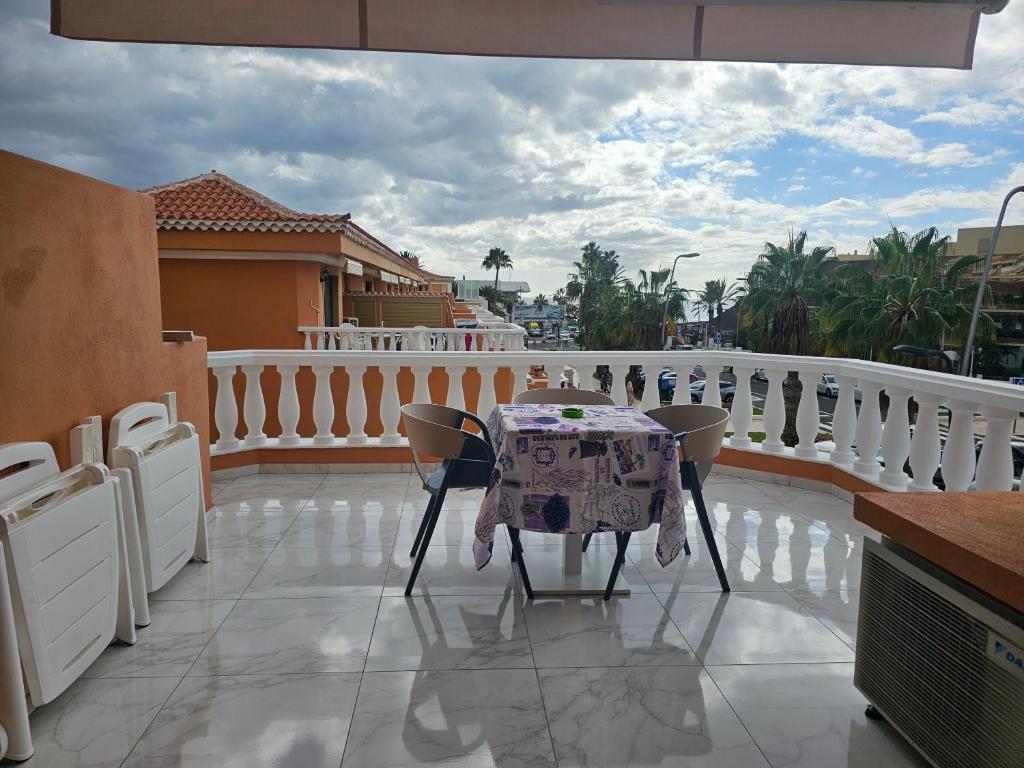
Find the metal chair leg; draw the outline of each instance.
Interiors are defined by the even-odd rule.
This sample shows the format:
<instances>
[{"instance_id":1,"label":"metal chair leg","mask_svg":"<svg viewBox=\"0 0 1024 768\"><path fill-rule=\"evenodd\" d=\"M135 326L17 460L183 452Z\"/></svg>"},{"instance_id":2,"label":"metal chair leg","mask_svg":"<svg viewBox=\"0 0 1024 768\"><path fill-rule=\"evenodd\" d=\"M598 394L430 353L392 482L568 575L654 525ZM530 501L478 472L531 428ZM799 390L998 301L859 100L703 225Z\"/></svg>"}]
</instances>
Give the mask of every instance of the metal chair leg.
<instances>
[{"instance_id":1,"label":"metal chair leg","mask_svg":"<svg viewBox=\"0 0 1024 768\"><path fill-rule=\"evenodd\" d=\"M427 526L428 521L432 514L436 500L436 496L432 495L431 496L423 518L420 524L413 544L410 553L410 557L415 557Z\"/></svg>"},{"instance_id":2,"label":"metal chair leg","mask_svg":"<svg viewBox=\"0 0 1024 768\"><path fill-rule=\"evenodd\" d=\"M691 555L691 550L689 545L688 538L686 538L684 533L684 541L683 545L684 553L687 557Z\"/></svg>"},{"instance_id":3,"label":"metal chair leg","mask_svg":"<svg viewBox=\"0 0 1024 768\"><path fill-rule=\"evenodd\" d=\"M689 488L695 504L698 520L723 592L730 592L730 588L710 523L696 469L692 462L682 462L681 467L684 487Z\"/></svg>"},{"instance_id":4,"label":"metal chair leg","mask_svg":"<svg viewBox=\"0 0 1024 768\"><path fill-rule=\"evenodd\" d=\"M589 544L594 533L586 533L583 539L581 548L583 552L587 551Z\"/></svg>"},{"instance_id":5,"label":"metal chair leg","mask_svg":"<svg viewBox=\"0 0 1024 768\"><path fill-rule=\"evenodd\" d=\"M529 599L534 599L534 595L523 557L523 551L520 540L520 534L519 529L509 526L508 529L512 542L513 557L518 566L526 594Z\"/></svg>"},{"instance_id":6,"label":"metal chair leg","mask_svg":"<svg viewBox=\"0 0 1024 768\"><path fill-rule=\"evenodd\" d=\"M433 513L426 518L429 522L421 540L411 574L404 595L410 596L427 551L439 516L447 489L446 485L442 485L436 497Z\"/></svg>"},{"instance_id":7,"label":"metal chair leg","mask_svg":"<svg viewBox=\"0 0 1024 768\"><path fill-rule=\"evenodd\" d=\"M629 531L620 533L615 532L617 546L617 550L613 565L603 598L606 601L610 600L622 565L624 564L626 550L631 534Z\"/></svg>"}]
</instances>

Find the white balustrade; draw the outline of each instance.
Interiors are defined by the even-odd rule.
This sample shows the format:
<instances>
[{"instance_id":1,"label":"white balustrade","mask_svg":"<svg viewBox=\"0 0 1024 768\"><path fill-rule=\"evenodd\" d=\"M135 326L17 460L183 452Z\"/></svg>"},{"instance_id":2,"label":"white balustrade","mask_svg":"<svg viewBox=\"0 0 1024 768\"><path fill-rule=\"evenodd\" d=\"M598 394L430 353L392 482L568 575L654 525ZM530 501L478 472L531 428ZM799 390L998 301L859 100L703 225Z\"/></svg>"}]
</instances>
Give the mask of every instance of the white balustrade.
<instances>
[{"instance_id":1,"label":"white balustrade","mask_svg":"<svg viewBox=\"0 0 1024 768\"><path fill-rule=\"evenodd\" d=\"M878 383L861 379L859 383L862 394L861 405L856 428L857 459L854 464L855 471L870 477L878 476L880 469L877 454L881 443L882 429L879 396L883 386Z\"/></svg>"},{"instance_id":2,"label":"white balustrade","mask_svg":"<svg viewBox=\"0 0 1024 768\"><path fill-rule=\"evenodd\" d=\"M704 403L715 404L719 397L719 379L727 366L736 373L730 446L745 451L781 454L790 453L781 440L786 418L783 383L789 371L798 371L803 390L795 416L799 441L790 454L811 461L828 461L892 490L930 491L939 465L946 490L984 489L1005 491L1015 483L1011 448L1014 420L1024 407L1024 392L1015 386L865 361L765 355L736 351L602 352L485 351L448 349L465 337L462 330L415 329L418 335L382 328L358 337L342 333L335 335L336 346L356 345L356 350L330 350L332 335L323 329L303 329L310 349L209 352L209 365L216 379L214 455L261 446L272 448L355 445L405 445L399 432L400 414L399 380L414 376L412 402L431 402L428 378L436 368L448 375L444 403L465 410L464 372L473 367L481 377L475 412L486 419L496 403L526 388L529 368L537 364L548 370L548 386L559 387L563 369L571 373L570 387L601 389L601 382L593 377L600 365L609 367L613 401L623 406L628 400L626 381L632 365L645 371L645 390L632 405L645 411L660 405L658 379L665 365L678 374L673 403L690 403L689 372L698 366L706 373ZM822 372L832 373L840 386L832 422L834 449L827 458L814 442L820 428L816 387ZM763 416L765 438L761 445L751 443L754 413L751 373L763 368L769 381ZM261 372L270 365L281 377L275 411L281 434L268 437L264 431L267 415ZM370 418L364 374L371 368L382 373L365 381L381 383L379 413ZM344 408L349 432L337 438L332 432L337 408ZM348 379L347 396L335 398L331 377L338 371ZM311 403L308 389L297 385L300 368L311 369L315 382ZM314 435L300 436L298 427L305 410L316 426ZM878 403L882 389L891 401L884 425ZM233 380L240 367L245 377L244 393L237 397ZM246 427L245 440L238 440L239 400ZM917 405L917 416L911 432L908 407L911 397ZM367 435L366 425L379 419L382 434ZM483 337L483 349L502 346L497 337ZM944 445L941 432L947 408L951 417ZM983 443L975 477L975 443ZM908 459L913 478L903 473ZM855 404L858 391L861 399L859 415Z\"/></svg>"},{"instance_id":3,"label":"white balustrade","mask_svg":"<svg viewBox=\"0 0 1024 768\"><path fill-rule=\"evenodd\" d=\"M762 450L771 453L784 453L785 446L781 438L785 425L785 407L783 389L783 384L789 372L785 370L766 370L769 386L764 405L763 419L766 437L762 444Z\"/></svg>"},{"instance_id":4,"label":"white balustrade","mask_svg":"<svg viewBox=\"0 0 1024 768\"><path fill-rule=\"evenodd\" d=\"M910 437L908 403L911 394L908 390L896 387L887 387L885 390L889 400L888 412L883 429L881 444L882 457L885 465L879 477L880 481L887 486L899 490L906 487L909 479L903 469L910 453Z\"/></svg>"},{"instance_id":5,"label":"white balustrade","mask_svg":"<svg viewBox=\"0 0 1024 768\"><path fill-rule=\"evenodd\" d=\"M522 327L511 323L500 323L498 327L462 328L457 329L439 328L433 329L423 326L407 327L363 327L346 323L339 326L317 326L299 327L298 332L304 336L304 348L308 350L314 346L318 350L370 351L385 352L436 351L519 351L524 348L523 339L526 332Z\"/></svg>"},{"instance_id":6,"label":"white balustrade","mask_svg":"<svg viewBox=\"0 0 1024 768\"><path fill-rule=\"evenodd\" d=\"M235 435L238 418L237 404L233 387L233 380L236 370L235 364L228 366L214 366L212 369L217 380L217 393L215 405L215 422L218 432L217 449L223 451L233 450L240 444Z\"/></svg>"},{"instance_id":7,"label":"white balustrade","mask_svg":"<svg viewBox=\"0 0 1024 768\"><path fill-rule=\"evenodd\" d=\"M845 467L853 465L855 458L852 448L857 418L855 399L857 379L853 377L838 375L837 380L839 387L838 396L833 414L832 427L834 447L829 460L836 465Z\"/></svg>"},{"instance_id":8,"label":"white balustrade","mask_svg":"<svg viewBox=\"0 0 1024 768\"><path fill-rule=\"evenodd\" d=\"M315 376L315 388L313 406L313 418L317 429L314 439L314 445L331 445L335 442L332 430L335 412L334 400L330 380L335 366L324 364L322 365L314 365L312 369Z\"/></svg>"},{"instance_id":9,"label":"white balustrade","mask_svg":"<svg viewBox=\"0 0 1024 768\"><path fill-rule=\"evenodd\" d=\"M701 402L702 404L716 407L721 407L722 403L721 398L720 379L723 367L714 365L705 365L704 368L706 376L704 390Z\"/></svg>"},{"instance_id":10,"label":"white balustrade","mask_svg":"<svg viewBox=\"0 0 1024 768\"><path fill-rule=\"evenodd\" d=\"M398 423L401 419L401 405L398 400L398 366L381 366L381 375L384 379L384 383L381 389L381 424L385 429L381 436L381 444L388 445L395 445L401 442L401 436L398 432Z\"/></svg>"},{"instance_id":11,"label":"white balustrade","mask_svg":"<svg viewBox=\"0 0 1024 768\"><path fill-rule=\"evenodd\" d=\"M794 455L800 458L806 458L815 459L819 457L816 442L820 421L817 394L817 383L821 377L820 372L800 371L798 377L801 384L801 392L796 415L796 428L799 440L798 444L794 450Z\"/></svg>"},{"instance_id":12,"label":"white balustrade","mask_svg":"<svg viewBox=\"0 0 1024 768\"><path fill-rule=\"evenodd\" d=\"M986 431L977 464L975 480L978 491L1004 491L1013 489L1014 473L1011 444L1013 423L1018 413L991 407L983 407L982 413L987 422Z\"/></svg>"},{"instance_id":13,"label":"white balustrade","mask_svg":"<svg viewBox=\"0 0 1024 768\"><path fill-rule=\"evenodd\" d=\"M301 439L297 431L300 414L300 405L296 385L296 375L299 369L299 365L278 365L277 369L281 378L278 405L278 418L282 427L282 433L279 439L279 443L284 446L300 444Z\"/></svg>"},{"instance_id":14,"label":"white balustrade","mask_svg":"<svg viewBox=\"0 0 1024 768\"><path fill-rule=\"evenodd\" d=\"M245 388L243 406L243 414L247 429L247 433L244 440L245 445L249 447L257 447L266 444L266 435L263 431L266 414L264 399L260 381L260 376L263 369L263 365L246 365L241 367L245 377Z\"/></svg>"},{"instance_id":15,"label":"white balustrade","mask_svg":"<svg viewBox=\"0 0 1024 768\"><path fill-rule=\"evenodd\" d=\"M753 406L750 380L753 374L753 368L737 367L733 369L736 376L736 390L733 401L731 416L734 434L730 437L730 445L735 448L745 449L751 447L751 441L749 433L753 417ZM688 387L684 388L679 385L679 380L677 380L676 392L673 398L673 403L676 403L681 389L688 395Z\"/></svg>"},{"instance_id":16,"label":"white balustrade","mask_svg":"<svg viewBox=\"0 0 1024 768\"><path fill-rule=\"evenodd\" d=\"M914 399L918 406L918 413L911 440L909 461L913 477L907 490L918 492L926 492L938 490L933 481L934 476L939 467L941 458L941 448L938 417L938 408L943 399L941 396L927 393L916 393Z\"/></svg>"},{"instance_id":17,"label":"white balustrade","mask_svg":"<svg viewBox=\"0 0 1024 768\"><path fill-rule=\"evenodd\" d=\"M950 411L950 422L941 462L944 485L947 491L966 491L974 477L976 458L974 440L974 414L977 407L973 403L957 399L949 399L946 404Z\"/></svg>"},{"instance_id":18,"label":"white balustrade","mask_svg":"<svg viewBox=\"0 0 1024 768\"><path fill-rule=\"evenodd\" d=\"M363 378L366 371L366 366L357 364L345 367L349 377L349 389L347 399L346 416L349 431L347 440L351 444L358 445L367 443L365 428L367 416L367 408Z\"/></svg>"}]
</instances>

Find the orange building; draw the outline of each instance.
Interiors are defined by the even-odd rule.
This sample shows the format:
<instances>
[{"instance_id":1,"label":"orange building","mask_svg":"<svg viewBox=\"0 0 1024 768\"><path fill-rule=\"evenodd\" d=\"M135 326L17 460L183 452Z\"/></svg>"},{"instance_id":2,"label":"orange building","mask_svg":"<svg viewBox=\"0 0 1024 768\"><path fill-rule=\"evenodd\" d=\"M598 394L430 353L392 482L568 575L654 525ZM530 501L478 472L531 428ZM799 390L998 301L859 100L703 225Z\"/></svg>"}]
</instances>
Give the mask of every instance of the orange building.
<instances>
[{"instance_id":1,"label":"orange building","mask_svg":"<svg viewBox=\"0 0 1024 768\"><path fill-rule=\"evenodd\" d=\"M312 214L297 212L215 171L202 175L145 190L154 199L159 250L160 286L164 328L191 330L206 338L211 350L246 348L300 348L303 342L301 326L333 326L349 320L363 326L453 326L452 278L427 272L354 223L349 214Z\"/></svg>"}]
</instances>

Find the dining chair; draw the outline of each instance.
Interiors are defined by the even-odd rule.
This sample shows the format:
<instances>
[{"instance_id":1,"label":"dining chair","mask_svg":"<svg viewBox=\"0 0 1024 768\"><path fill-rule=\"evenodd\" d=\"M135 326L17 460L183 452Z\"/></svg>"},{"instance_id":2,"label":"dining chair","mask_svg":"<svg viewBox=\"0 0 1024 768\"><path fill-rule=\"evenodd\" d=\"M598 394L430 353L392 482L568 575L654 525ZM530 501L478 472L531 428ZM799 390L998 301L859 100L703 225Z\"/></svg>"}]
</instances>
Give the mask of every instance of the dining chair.
<instances>
[{"instance_id":1,"label":"dining chair","mask_svg":"<svg viewBox=\"0 0 1024 768\"><path fill-rule=\"evenodd\" d=\"M683 490L689 490L694 500L700 526L723 592L730 592L729 585L710 523L702 493L702 486L720 451L730 413L723 408L698 404L663 406L649 411L645 414L672 432L679 446L679 464ZM593 533L589 533L584 537L583 551L587 550ZM690 555L689 543L684 540L684 553Z\"/></svg>"},{"instance_id":2,"label":"dining chair","mask_svg":"<svg viewBox=\"0 0 1024 768\"><path fill-rule=\"evenodd\" d=\"M575 405L601 405L614 406L614 402L609 396L597 391L571 388L542 388L522 391L515 394L513 398L513 404L552 404Z\"/></svg>"},{"instance_id":3,"label":"dining chair","mask_svg":"<svg viewBox=\"0 0 1024 768\"><path fill-rule=\"evenodd\" d=\"M417 532L410 554L415 560L405 591L406 597L411 594L449 489L486 488L496 463L496 458L485 423L473 414L445 406L429 404L406 404L401 410L416 470L431 498ZM513 546L513 559L517 562L528 597L534 597L523 561L518 529L508 527ZM468 431L462 427L467 420L480 427L480 435ZM426 465L427 459L442 459L438 469L429 471Z\"/></svg>"}]
</instances>

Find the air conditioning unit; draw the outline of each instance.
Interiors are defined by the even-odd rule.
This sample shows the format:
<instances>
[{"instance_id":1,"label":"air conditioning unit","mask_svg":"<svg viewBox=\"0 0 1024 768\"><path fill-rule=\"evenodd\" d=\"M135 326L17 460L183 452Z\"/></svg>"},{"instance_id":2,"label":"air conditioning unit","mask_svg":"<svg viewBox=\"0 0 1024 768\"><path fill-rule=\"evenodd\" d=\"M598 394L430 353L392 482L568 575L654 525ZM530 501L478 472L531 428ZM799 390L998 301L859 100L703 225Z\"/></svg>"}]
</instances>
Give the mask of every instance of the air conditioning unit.
<instances>
[{"instance_id":1,"label":"air conditioning unit","mask_svg":"<svg viewBox=\"0 0 1024 768\"><path fill-rule=\"evenodd\" d=\"M855 685L877 709L935 768L1021 768L1024 764L1024 616L888 539L881 543L865 539L855 673Z\"/></svg>"}]
</instances>

